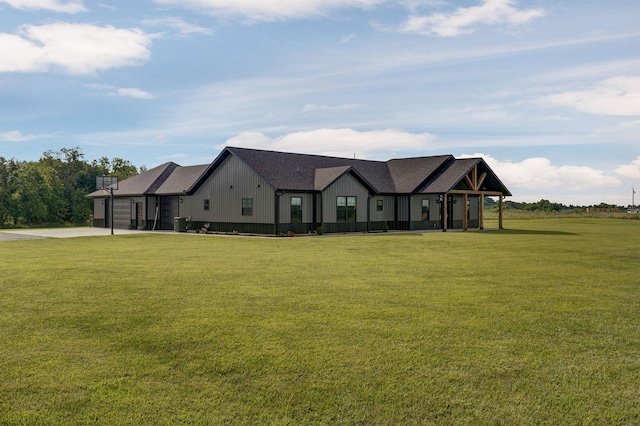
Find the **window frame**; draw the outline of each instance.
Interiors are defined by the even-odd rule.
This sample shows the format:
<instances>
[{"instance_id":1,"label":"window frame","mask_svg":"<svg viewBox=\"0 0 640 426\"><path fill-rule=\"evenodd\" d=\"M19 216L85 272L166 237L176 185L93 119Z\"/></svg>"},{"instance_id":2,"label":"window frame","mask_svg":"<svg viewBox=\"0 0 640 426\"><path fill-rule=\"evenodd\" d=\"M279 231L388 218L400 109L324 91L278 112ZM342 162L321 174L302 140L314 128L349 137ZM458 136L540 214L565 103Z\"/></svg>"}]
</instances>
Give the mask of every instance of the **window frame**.
<instances>
[{"instance_id":1,"label":"window frame","mask_svg":"<svg viewBox=\"0 0 640 426\"><path fill-rule=\"evenodd\" d=\"M241 209L242 216L253 216L253 198L242 198L242 211Z\"/></svg>"},{"instance_id":2,"label":"window frame","mask_svg":"<svg viewBox=\"0 0 640 426\"><path fill-rule=\"evenodd\" d=\"M384 211L384 208L383 199L378 199L376 202L376 211L380 212Z\"/></svg>"},{"instance_id":3,"label":"window frame","mask_svg":"<svg viewBox=\"0 0 640 426\"><path fill-rule=\"evenodd\" d=\"M424 221L428 221L429 219L429 208L430 200L427 198L423 198L421 201L421 220Z\"/></svg>"},{"instance_id":4,"label":"window frame","mask_svg":"<svg viewBox=\"0 0 640 426\"><path fill-rule=\"evenodd\" d=\"M302 214L302 197L295 196L290 198L290 223L302 223L303 219ZM294 204L294 199L299 203Z\"/></svg>"},{"instance_id":5,"label":"window frame","mask_svg":"<svg viewBox=\"0 0 640 426\"><path fill-rule=\"evenodd\" d=\"M347 223L353 223L357 222L357 196L336 196L336 222Z\"/></svg>"},{"instance_id":6,"label":"window frame","mask_svg":"<svg viewBox=\"0 0 640 426\"><path fill-rule=\"evenodd\" d=\"M204 199L203 202L203 207L204 211L210 211L210 199Z\"/></svg>"}]
</instances>

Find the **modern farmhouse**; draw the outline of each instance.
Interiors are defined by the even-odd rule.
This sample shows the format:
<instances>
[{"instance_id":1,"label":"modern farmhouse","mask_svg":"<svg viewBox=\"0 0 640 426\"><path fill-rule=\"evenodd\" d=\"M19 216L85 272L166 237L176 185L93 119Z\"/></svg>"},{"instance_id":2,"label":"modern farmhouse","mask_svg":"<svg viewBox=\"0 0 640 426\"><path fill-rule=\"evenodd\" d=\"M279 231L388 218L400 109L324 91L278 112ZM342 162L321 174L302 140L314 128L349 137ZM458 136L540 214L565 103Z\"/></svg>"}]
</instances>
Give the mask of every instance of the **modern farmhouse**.
<instances>
[{"instance_id":1,"label":"modern farmhouse","mask_svg":"<svg viewBox=\"0 0 640 426\"><path fill-rule=\"evenodd\" d=\"M93 226L153 230L207 229L213 232L236 232L261 234L306 233L322 228L325 233L389 230L435 230L483 228L484 196L498 197L500 210L499 225L502 229L502 200L511 193L481 158L456 159L451 155L393 159L388 161L373 161L230 147L226 147L211 164L185 167L169 162L120 182L116 188L98 190L88 195L94 202Z\"/></svg>"}]
</instances>

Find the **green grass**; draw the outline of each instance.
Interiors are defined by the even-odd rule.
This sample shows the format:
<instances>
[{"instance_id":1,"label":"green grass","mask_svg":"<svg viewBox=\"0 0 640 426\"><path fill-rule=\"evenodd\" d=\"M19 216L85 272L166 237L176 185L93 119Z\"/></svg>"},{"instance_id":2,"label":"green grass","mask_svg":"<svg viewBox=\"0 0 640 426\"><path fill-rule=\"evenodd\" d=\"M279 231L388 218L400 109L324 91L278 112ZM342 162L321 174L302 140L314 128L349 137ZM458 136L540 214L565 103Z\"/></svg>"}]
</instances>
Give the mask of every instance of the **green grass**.
<instances>
[{"instance_id":1,"label":"green grass","mask_svg":"<svg viewBox=\"0 0 640 426\"><path fill-rule=\"evenodd\" d=\"M638 220L586 219L508 220L505 231L396 234L298 238L252 238L173 234L152 234L55 240L11 241L0 243L0 424L280 424L392 424L640 424L640 261Z\"/></svg>"}]
</instances>

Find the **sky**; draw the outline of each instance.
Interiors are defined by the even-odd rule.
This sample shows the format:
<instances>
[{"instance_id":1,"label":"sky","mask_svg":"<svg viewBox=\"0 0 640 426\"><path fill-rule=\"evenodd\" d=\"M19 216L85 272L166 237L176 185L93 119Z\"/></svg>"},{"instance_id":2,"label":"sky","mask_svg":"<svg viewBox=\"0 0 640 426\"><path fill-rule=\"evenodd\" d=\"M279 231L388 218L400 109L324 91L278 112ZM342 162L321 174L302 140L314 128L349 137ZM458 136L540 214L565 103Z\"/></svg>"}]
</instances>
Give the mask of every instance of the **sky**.
<instances>
[{"instance_id":1,"label":"sky","mask_svg":"<svg viewBox=\"0 0 640 426\"><path fill-rule=\"evenodd\" d=\"M102 157L126 159L136 166L154 167L170 160L184 166L209 163L227 146L338 156L373 160L448 154L458 157L482 157L514 195L508 201L533 202L543 199L568 205L631 204L633 187L640 191L640 6L639 0L118 0L97 2L86 0L0 0L0 157L36 162L45 151L79 147L88 162Z\"/></svg>"}]
</instances>

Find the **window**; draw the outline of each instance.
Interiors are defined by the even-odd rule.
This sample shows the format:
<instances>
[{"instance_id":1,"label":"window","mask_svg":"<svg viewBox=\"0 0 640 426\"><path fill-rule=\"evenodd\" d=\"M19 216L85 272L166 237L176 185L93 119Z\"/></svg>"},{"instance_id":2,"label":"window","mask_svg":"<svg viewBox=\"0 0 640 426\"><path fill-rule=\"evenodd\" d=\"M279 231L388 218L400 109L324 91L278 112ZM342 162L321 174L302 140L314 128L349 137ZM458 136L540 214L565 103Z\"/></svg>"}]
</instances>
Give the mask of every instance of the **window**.
<instances>
[{"instance_id":1,"label":"window","mask_svg":"<svg viewBox=\"0 0 640 426\"><path fill-rule=\"evenodd\" d=\"M352 197L339 196L337 199L337 222L356 222L356 197Z\"/></svg>"},{"instance_id":2,"label":"window","mask_svg":"<svg viewBox=\"0 0 640 426\"><path fill-rule=\"evenodd\" d=\"M291 197L291 223L301 223L302 221L302 198L300 197Z\"/></svg>"},{"instance_id":3,"label":"window","mask_svg":"<svg viewBox=\"0 0 640 426\"><path fill-rule=\"evenodd\" d=\"M424 221L429 220L429 199L422 199L422 220Z\"/></svg>"},{"instance_id":4,"label":"window","mask_svg":"<svg viewBox=\"0 0 640 426\"><path fill-rule=\"evenodd\" d=\"M383 211L383 200L379 199L378 201L377 199L377 211Z\"/></svg>"},{"instance_id":5,"label":"window","mask_svg":"<svg viewBox=\"0 0 640 426\"><path fill-rule=\"evenodd\" d=\"M208 199L204 199L204 211L209 211L210 209L210 200Z\"/></svg>"},{"instance_id":6,"label":"window","mask_svg":"<svg viewBox=\"0 0 640 426\"><path fill-rule=\"evenodd\" d=\"M243 198L242 201L242 216L251 216L254 214L252 213L253 199L251 198Z\"/></svg>"}]
</instances>

